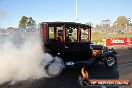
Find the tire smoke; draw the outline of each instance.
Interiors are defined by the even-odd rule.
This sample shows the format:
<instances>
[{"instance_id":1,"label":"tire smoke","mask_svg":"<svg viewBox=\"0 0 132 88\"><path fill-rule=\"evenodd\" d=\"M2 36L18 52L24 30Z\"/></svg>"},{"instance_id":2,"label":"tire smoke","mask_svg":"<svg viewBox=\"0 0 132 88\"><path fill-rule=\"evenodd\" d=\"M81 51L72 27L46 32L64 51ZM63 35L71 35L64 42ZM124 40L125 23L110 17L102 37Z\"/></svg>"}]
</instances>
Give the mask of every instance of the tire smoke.
<instances>
[{"instance_id":1,"label":"tire smoke","mask_svg":"<svg viewBox=\"0 0 132 88\"><path fill-rule=\"evenodd\" d=\"M44 70L44 66L48 64L49 62L53 60L52 56L48 54L44 53L43 48L42 50L41 40L39 36L38 32L36 32L36 30L30 32L26 32L26 30L16 29L18 30L14 30L8 33L3 35L3 38L0 38L1 39L3 39L1 43L0 41L0 84L2 84L6 82L10 82L15 81L13 82L20 81L30 79L38 79L42 77L47 77L47 76ZM46 61L42 63L44 64L42 66L41 64L44 59Z\"/></svg>"}]
</instances>

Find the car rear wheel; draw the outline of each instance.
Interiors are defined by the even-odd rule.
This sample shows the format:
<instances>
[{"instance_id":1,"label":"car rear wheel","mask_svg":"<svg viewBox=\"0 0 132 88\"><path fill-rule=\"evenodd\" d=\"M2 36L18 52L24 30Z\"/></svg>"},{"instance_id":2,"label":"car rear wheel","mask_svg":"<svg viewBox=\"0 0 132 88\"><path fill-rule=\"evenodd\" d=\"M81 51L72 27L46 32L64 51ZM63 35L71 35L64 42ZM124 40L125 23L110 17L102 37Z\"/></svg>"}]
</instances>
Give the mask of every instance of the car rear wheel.
<instances>
[{"instance_id":1,"label":"car rear wheel","mask_svg":"<svg viewBox=\"0 0 132 88\"><path fill-rule=\"evenodd\" d=\"M48 76L49 77L55 77L61 74L64 68L64 64L61 59L58 63L58 61L53 61L46 66L45 69Z\"/></svg>"},{"instance_id":2,"label":"car rear wheel","mask_svg":"<svg viewBox=\"0 0 132 88\"><path fill-rule=\"evenodd\" d=\"M57 76L62 72L62 68L56 63L52 63L48 65L47 69L47 73L49 77L53 77Z\"/></svg>"}]
</instances>

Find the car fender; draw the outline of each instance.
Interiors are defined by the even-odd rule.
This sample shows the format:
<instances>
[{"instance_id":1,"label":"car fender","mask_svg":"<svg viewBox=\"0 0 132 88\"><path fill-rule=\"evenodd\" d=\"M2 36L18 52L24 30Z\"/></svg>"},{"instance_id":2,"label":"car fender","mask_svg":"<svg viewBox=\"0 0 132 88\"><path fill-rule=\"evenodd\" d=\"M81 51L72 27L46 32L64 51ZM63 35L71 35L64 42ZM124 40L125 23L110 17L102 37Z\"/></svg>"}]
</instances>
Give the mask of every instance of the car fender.
<instances>
[{"instance_id":1,"label":"car fender","mask_svg":"<svg viewBox=\"0 0 132 88\"><path fill-rule=\"evenodd\" d=\"M112 51L108 51L104 52L101 56L101 58L104 62L105 58L106 57L110 55L114 56L115 57L116 57L115 53L114 55Z\"/></svg>"}]
</instances>

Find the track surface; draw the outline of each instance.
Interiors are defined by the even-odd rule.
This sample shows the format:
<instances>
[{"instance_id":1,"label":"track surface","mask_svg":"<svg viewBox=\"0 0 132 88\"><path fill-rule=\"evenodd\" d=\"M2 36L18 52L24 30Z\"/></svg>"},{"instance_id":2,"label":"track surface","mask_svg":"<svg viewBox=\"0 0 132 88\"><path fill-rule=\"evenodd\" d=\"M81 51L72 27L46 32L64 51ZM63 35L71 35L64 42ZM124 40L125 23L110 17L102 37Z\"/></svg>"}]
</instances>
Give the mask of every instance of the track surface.
<instances>
[{"instance_id":1,"label":"track surface","mask_svg":"<svg viewBox=\"0 0 132 88\"><path fill-rule=\"evenodd\" d=\"M85 68L89 73L89 77L92 79L128 79L132 81L132 48L124 48L122 49L118 49L117 52L118 50L118 54L117 56L118 62L117 66L116 66L112 69L111 70L106 68L104 65L87 66ZM79 85L78 80L78 76L80 75L80 71L82 67L81 65L81 67L77 67L68 69L63 72L60 76L53 78L43 78L39 80L31 81L27 81L18 83L12 86L5 84L1 85L0 88L83 88ZM130 86L116 87L106 87L109 88L132 88L132 85L128 85ZM86 87L89 88L102 88L100 87Z\"/></svg>"}]
</instances>

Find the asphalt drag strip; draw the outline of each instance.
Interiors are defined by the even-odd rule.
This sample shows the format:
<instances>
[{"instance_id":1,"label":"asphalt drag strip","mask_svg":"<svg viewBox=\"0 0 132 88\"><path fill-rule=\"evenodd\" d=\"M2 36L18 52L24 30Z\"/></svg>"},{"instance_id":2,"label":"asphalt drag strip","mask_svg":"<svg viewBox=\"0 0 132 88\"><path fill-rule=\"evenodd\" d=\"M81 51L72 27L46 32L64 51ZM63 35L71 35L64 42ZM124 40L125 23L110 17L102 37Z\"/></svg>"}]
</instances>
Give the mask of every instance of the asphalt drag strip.
<instances>
[{"instance_id":1,"label":"asphalt drag strip","mask_svg":"<svg viewBox=\"0 0 132 88\"><path fill-rule=\"evenodd\" d=\"M62 74L57 77L51 78L42 78L38 80L29 80L21 82L15 83L17 84L9 85L9 83L6 83L0 86L0 88L83 88L83 87L79 85L78 77L80 76L81 72L81 70L83 66L76 66L78 67L70 68L68 69L63 71ZM118 54L117 56L118 64L114 68L110 69L106 68L103 64L99 65L85 66L85 70L87 70L89 74L89 78L92 79L127 79L131 81L132 81L132 51L129 49L119 49L117 50ZM88 88L132 88L132 85L128 85L130 86L114 87L104 87L106 86L99 87L101 86L93 87L85 87Z\"/></svg>"}]
</instances>

